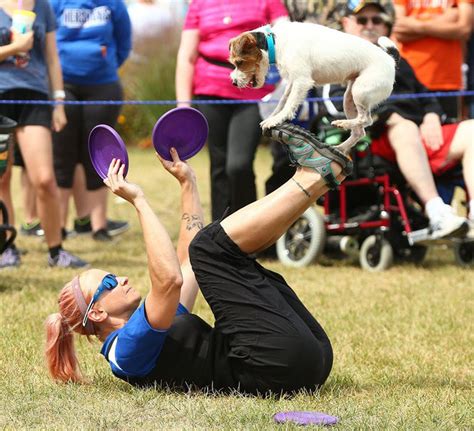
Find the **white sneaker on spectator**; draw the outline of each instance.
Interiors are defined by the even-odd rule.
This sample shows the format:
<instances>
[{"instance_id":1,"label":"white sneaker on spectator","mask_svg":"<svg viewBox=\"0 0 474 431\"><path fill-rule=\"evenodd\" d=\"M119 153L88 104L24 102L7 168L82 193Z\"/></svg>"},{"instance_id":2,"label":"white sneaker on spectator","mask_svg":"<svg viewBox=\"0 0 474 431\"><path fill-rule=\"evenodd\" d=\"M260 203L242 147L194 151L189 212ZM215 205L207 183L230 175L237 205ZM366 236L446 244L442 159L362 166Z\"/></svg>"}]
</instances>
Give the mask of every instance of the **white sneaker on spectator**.
<instances>
[{"instance_id":1,"label":"white sneaker on spectator","mask_svg":"<svg viewBox=\"0 0 474 431\"><path fill-rule=\"evenodd\" d=\"M456 237L464 237L469 229L468 220L455 214L453 208L449 205L445 205L443 210L434 218L430 220L430 239L437 240L435 239L440 239Z\"/></svg>"}]
</instances>

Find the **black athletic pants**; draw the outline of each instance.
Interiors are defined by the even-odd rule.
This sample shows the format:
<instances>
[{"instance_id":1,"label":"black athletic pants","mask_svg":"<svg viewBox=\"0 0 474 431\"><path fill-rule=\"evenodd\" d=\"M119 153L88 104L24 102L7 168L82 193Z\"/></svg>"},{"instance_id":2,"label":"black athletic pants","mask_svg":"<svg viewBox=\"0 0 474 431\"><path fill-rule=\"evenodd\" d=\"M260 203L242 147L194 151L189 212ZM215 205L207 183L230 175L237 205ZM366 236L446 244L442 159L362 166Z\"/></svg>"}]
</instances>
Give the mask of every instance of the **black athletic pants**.
<instances>
[{"instance_id":1,"label":"black athletic pants","mask_svg":"<svg viewBox=\"0 0 474 431\"><path fill-rule=\"evenodd\" d=\"M240 250L224 231L219 222L214 222L201 231L192 242L190 248L191 263L201 290L215 317L215 330L220 331L228 340L228 356L235 376L244 392L257 393L275 393L296 391L300 389L313 389L324 383L330 372L333 360L331 344L322 327L305 307L294 292L280 275L266 269Z\"/></svg>"}]
</instances>

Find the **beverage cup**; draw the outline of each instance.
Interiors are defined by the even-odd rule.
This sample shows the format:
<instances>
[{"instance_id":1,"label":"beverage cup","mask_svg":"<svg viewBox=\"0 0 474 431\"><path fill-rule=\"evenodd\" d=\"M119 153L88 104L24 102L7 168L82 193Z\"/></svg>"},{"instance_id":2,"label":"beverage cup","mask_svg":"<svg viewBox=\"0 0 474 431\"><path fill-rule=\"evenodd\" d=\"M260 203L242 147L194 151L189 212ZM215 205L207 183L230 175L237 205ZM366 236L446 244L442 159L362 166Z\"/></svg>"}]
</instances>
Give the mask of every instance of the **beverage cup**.
<instances>
[{"instance_id":1,"label":"beverage cup","mask_svg":"<svg viewBox=\"0 0 474 431\"><path fill-rule=\"evenodd\" d=\"M37 15L33 11L18 9L13 11L12 16L12 25L11 29L13 33L22 34L26 33L32 30L33 24ZM15 63L17 67L23 68L27 66L29 62L29 53L20 53L15 56Z\"/></svg>"},{"instance_id":2,"label":"beverage cup","mask_svg":"<svg viewBox=\"0 0 474 431\"><path fill-rule=\"evenodd\" d=\"M12 16L12 31L22 34L26 33L32 30L33 24L37 15L33 11L25 10L18 9L13 11Z\"/></svg>"}]
</instances>

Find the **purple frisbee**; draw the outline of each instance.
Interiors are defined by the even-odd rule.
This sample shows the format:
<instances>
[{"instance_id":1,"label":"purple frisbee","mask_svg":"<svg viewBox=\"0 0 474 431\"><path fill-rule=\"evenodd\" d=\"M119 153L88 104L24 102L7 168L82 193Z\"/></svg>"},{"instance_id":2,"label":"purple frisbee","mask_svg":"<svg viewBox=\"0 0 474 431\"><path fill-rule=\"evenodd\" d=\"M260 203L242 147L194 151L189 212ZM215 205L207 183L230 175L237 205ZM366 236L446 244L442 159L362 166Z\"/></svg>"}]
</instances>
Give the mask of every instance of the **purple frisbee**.
<instances>
[{"instance_id":1,"label":"purple frisbee","mask_svg":"<svg viewBox=\"0 0 474 431\"><path fill-rule=\"evenodd\" d=\"M324 425L331 426L337 424L339 419L337 417L328 415L327 414L313 411L290 411L288 412L282 412L274 414L274 420L278 423L292 422L298 425Z\"/></svg>"},{"instance_id":2,"label":"purple frisbee","mask_svg":"<svg viewBox=\"0 0 474 431\"><path fill-rule=\"evenodd\" d=\"M122 160L120 161L125 164L124 178L127 175L129 162L128 155L125 145L121 137L111 126L100 124L93 128L89 135L88 145L91 161L97 173L102 179L106 179L109 166L113 158Z\"/></svg>"},{"instance_id":3,"label":"purple frisbee","mask_svg":"<svg viewBox=\"0 0 474 431\"><path fill-rule=\"evenodd\" d=\"M179 107L171 110L160 117L153 128L152 137L153 144L156 151L163 159L171 161L170 148L175 147L181 160L186 160L198 153L205 144L208 134L208 124L206 119L202 113L195 109L190 107Z\"/></svg>"}]
</instances>

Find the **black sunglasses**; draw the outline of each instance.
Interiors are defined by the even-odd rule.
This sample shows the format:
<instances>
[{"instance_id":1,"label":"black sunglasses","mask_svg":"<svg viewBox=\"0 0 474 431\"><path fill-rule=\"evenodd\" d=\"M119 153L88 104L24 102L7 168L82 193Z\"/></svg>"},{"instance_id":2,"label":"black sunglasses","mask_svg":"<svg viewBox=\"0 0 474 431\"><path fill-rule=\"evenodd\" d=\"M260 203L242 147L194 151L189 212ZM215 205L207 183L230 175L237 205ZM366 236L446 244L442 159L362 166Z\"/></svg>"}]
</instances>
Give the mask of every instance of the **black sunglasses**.
<instances>
[{"instance_id":1,"label":"black sunglasses","mask_svg":"<svg viewBox=\"0 0 474 431\"><path fill-rule=\"evenodd\" d=\"M379 25L385 23L384 19L380 16L367 17L363 16L357 16L356 19L357 24L365 26L369 21L370 20L371 21L373 25Z\"/></svg>"}]
</instances>

